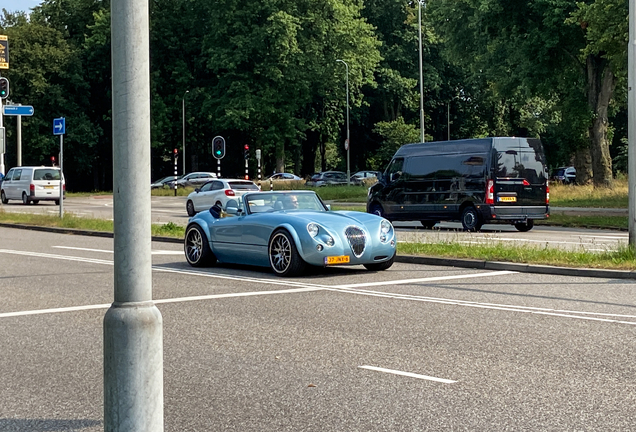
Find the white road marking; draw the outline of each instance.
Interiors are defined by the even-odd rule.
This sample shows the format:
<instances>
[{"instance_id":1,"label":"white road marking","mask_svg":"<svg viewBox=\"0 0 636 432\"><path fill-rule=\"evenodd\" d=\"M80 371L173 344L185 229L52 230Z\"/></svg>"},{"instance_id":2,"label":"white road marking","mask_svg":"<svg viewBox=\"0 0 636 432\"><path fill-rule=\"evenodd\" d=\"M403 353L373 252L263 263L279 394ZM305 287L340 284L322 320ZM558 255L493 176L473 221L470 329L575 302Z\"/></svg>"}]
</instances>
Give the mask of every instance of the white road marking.
<instances>
[{"instance_id":1,"label":"white road marking","mask_svg":"<svg viewBox=\"0 0 636 432\"><path fill-rule=\"evenodd\" d=\"M333 288L348 288L365 287L389 285L395 285L412 284L416 283L437 281L458 279L495 276L518 273L514 271L494 271L496 272L466 274L454 275L413 279L397 280L352 284L333 286Z\"/></svg>"},{"instance_id":2,"label":"white road marking","mask_svg":"<svg viewBox=\"0 0 636 432\"><path fill-rule=\"evenodd\" d=\"M447 384L451 384L457 382L457 381L429 376L412 373L382 368L373 366L363 365L358 368L364 369L392 374L420 379L428 380Z\"/></svg>"},{"instance_id":3,"label":"white road marking","mask_svg":"<svg viewBox=\"0 0 636 432\"><path fill-rule=\"evenodd\" d=\"M114 252L111 250L107 250L87 248L74 247L64 246L51 246L54 248L74 250L79 250L83 251L96 252L107 253L111 254ZM183 251L163 250L152 250L151 253L153 255L183 255L184 253Z\"/></svg>"},{"instance_id":4,"label":"white road marking","mask_svg":"<svg viewBox=\"0 0 636 432\"><path fill-rule=\"evenodd\" d=\"M591 238L596 239L594 238L607 239L624 240L628 240L628 235L621 236L617 235L616 236L602 235L577 235L577 237L586 238Z\"/></svg>"},{"instance_id":5,"label":"white road marking","mask_svg":"<svg viewBox=\"0 0 636 432\"><path fill-rule=\"evenodd\" d=\"M253 295L264 295L270 293L289 293L318 291L323 290L385 298L443 304L476 308L526 313L559 317L631 325L636 325L636 322L605 318L596 318L602 316L615 318L636 319L634 315L627 315L564 310L478 302L375 291L356 289L352 287L405 284L462 279L469 279L477 277L502 275L517 273L510 271L504 271L467 274L404 280L333 286L300 282L278 278L272 279L224 275L205 271L173 269L162 266L152 266L153 270L157 271L246 282L252 282L270 285L294 286L298 288L276 291L269 291L222 294L156 300L155 303L167 303L175 301L179 302L232 297L241 297ZM15 254L28 256L84 262L96 264L113 265L113 261L99 260L95 259L0 249L0 253ZM61 312L109 307L110 305L88 305L75 307L6 313L0 314L0 318L11 316Z\"/></svg>"}]
</instances>

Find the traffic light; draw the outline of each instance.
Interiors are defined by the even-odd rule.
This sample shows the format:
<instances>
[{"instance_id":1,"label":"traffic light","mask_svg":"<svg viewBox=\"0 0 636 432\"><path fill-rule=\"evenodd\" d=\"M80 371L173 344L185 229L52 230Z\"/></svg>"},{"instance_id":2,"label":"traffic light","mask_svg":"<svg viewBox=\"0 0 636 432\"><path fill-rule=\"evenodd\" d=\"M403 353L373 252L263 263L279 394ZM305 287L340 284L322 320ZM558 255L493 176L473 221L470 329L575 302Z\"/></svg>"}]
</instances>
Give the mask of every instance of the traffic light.
<instances>
[{"instance_id":1,"label":"traffic light","mask_svg":"<svg viewBox=\"0 0 636 432\"><path fill-rule=\"evenodd\" d=\"M5 77L0 77L0 98L2 99L6 99L9 95L9 80Z\"/></svg>"},{"instance_id":2,"label":"traffic light","mask_svg":"<svg viewBox=\"0 0 636 432\"><path fill-rule=\"evenodd\" d=\"M173 151L173 158L176 159L178 158L178 150L176 147Z\"/></svg>"},{"instance_id":3,"label":"traffic light","mask_svg":"<svg viewBox=\"0 0 636 432\"><path fill-rule=\"evenodd\" d=\"M56 164L56 158L55 156L51 156L51 162L52 166L55 166Z\"/></svg>"},{"instance_id":4,"label":"traffic light","mask_svg":"<svg viewBox=\"0 0 636 432\"><path fill-rule=\"evenodd\" d=\"M249 158L249 146L250 145L246 144L244 146L244 159L248 160Z\"/></svg>"},{"instance_id":5,"label":"traffic light","mask_svg":"<svg viewBox=\"0 0 636 432\"><path fill-rule=\"evenodd\" d=\"M223 137L219 136L218 136L213 139L213 156L217 159L222 159L225 155L225 141Z\"/></svg>"}]
</instances>

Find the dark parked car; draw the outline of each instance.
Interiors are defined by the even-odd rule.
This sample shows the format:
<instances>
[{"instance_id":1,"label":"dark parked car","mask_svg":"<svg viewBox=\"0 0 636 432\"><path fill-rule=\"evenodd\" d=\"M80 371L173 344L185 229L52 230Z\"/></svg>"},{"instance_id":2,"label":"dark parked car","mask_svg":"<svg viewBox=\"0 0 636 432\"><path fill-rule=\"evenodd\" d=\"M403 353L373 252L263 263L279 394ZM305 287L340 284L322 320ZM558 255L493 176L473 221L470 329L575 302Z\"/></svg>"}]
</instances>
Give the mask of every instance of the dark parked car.
<instances>
[{"instance_id":1,"label":"dark parked car","mask_svg":"<svg viewBox=\"0 0 636 432\"><path fill-rule=\"evenodd\" d=\"M564 183L573 183L576 178L576 169L572 166L567 167L561 167L554 170L552 176L552 180Z\"/></svg>"},{"instance_id":2,"label":"dark parked car","mask_svg":"<svg viewBox=\"0 0 636 432\"><path fill-rule=\"evenodd\" d=\"M324 171L326 172L317 173L312 176L305 184L308 186L320 187L330 185L348 185L346 173L338 171Z\"/></svg>"}]
</instances>

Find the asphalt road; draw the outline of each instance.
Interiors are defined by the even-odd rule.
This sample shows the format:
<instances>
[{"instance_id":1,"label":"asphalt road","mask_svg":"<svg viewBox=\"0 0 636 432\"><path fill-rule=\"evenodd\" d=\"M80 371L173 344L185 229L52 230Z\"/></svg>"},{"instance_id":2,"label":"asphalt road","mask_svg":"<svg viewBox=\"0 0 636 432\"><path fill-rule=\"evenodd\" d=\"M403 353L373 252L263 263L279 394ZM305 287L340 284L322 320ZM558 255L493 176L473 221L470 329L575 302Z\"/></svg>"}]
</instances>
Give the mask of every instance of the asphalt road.
<instances>
[{"instance_id":1,"label":"asphalt road","mask_svg":"<svg viewBox=\"0 0 636 432\"><path fill-rule=\"evenodd\" d=\"M221 266L195 271L186 264L179 244L153 243L153 293L164 322L164 391L166 431L242 431L587 430L633 430L636 419L636 376L634 364L636 313L635 281L486 271L396 263L389 271L374 273L361 268L331 268L292 279L277 278L266 269L238 266ZM113 295L112 239L0 228L0 337L3 343L0 352L0 431L103 431L102 321Z\"/></svg>"},{"instance_id":2,"label":"asphalt road","mask_svg":"<svg viewBox=\"0 0 636 432\"><path fill-rule=\"evenodd\" d=\"M628 233L624 231L536 226L526 234L518 231L510 224L485 224L480 233L467 233L462 231L460 223L445 222L438 224L434 230L425 230L418 221L412 222L395 222L394 224L398 229L398 240L408 242L436 242L440 241L491 244L497 242L520 245L534 245L542 247L551 247L572 250L582 250L594 252L615 250L628 242ZM113 195L96 195L88 197L77 197L67 198L64 203L65 213L71 213L78 216L108 219L113 219ZM171 222L183 226L187 224L188 218L185 208L186 197L152 197L152 222L162 224ZM19 202L12 202L0 206L5 212L26 212L59 215L59 208L51 203L44 202L37 205L24 206ZM624 210L616 209L619 213Z\"/></svg>"}]
</instances>

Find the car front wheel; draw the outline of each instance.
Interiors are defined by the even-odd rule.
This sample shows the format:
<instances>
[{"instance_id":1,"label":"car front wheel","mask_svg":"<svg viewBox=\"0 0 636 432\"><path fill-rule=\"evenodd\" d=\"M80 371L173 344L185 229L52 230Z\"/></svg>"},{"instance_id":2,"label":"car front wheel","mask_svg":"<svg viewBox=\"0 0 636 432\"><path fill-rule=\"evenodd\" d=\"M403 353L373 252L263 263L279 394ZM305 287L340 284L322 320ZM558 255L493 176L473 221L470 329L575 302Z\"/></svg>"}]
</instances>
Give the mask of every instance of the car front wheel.
<instances>
[{"instance_id":1,"label":"car front wheel","mask_svg":"<svg viewBox=\"0 0 636 432\"><path fill-rule=\"evenodd\" d=\"M187 228L184 245L184 250L186 258L189 264L194 267L203 267L212 265L216 262L216 258L210 248L206 235L201 227L197 225L192 225Z\"/></svg>"},{"instance_id":2,"label":"car front wheel","mask_svg":"<svg viewBox=\"0 0 636 432\"><path fill-rule=\"evenodd\" d=\"M291 235L285 230L277 230L272 236L269 242L268 250L270 266L276 275L281 276L294 276L299 274L305 269L306 264L301 258Z\"/></svg>"},{"instance_id":3,"label":"car front wheel","mask_svg":"<svg viewBox=\"0 0 636 432\"><path fill-rule=\"evenodd\" d=\"M369 212L369 213L374 214L381 217L386 217L383 209L381 205L377 204L374 204L370 207Z\"/></svg>"}]
</instances>

